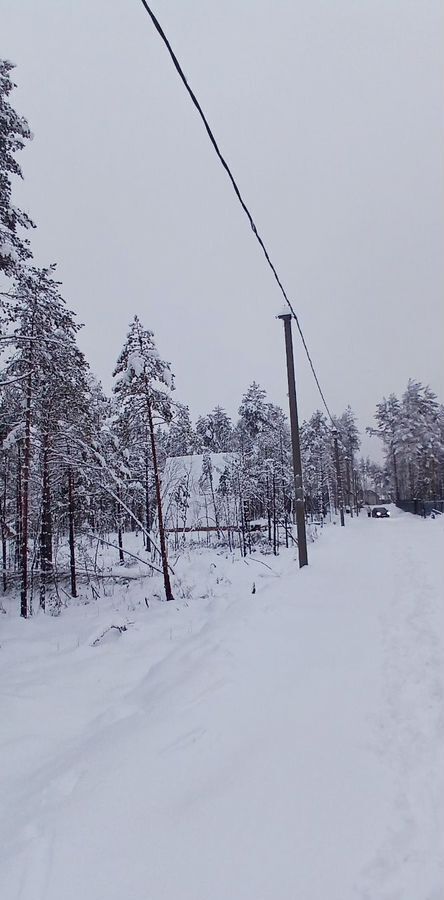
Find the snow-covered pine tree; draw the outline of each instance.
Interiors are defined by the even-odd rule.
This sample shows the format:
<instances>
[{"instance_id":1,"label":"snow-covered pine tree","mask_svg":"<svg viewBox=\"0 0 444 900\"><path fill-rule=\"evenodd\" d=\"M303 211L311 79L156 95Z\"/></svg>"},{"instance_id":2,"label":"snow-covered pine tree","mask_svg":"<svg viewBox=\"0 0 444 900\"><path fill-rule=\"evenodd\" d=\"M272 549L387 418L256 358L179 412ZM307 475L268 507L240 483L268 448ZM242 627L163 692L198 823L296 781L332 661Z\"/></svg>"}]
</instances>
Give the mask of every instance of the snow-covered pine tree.
<instances>
[{"instance_id":1,"label":"snow-covered pine tree","mask_svg":"<svg viewBox=\"0 0 444 900\"><path fill-rule=\"evenodd\" d=\"M174 418L172 419L169 431L167 444L168 454L170 457L191 455L197 451L199 443L191 422L189 407L180 403L176 403L174 411Z\"/></svg>"},{"instance_id":2,"label":"snow-covered pine tree","mask_svg":"<svg viewBox=\"0 0 444 900\"><path fill-rule=\"evenodd\" d=\"M266 392L254 381L243 396L239 410L239 418L235 431L235 445L240 456L239 487L242 493L243 507L247 528L247 536L250 541L248 524L251 519L266 517L268 522L268 539L276 553L279 545L280 524L284 524L286 543L289 535L287 515L291 506L292 484L289 449L290 451L290 440L287 420L282 410L267 401Z\"/></svg>"},{"instance_id":3,"label":"snow-covered pine tree","mask_svg":"<svg viewBox=\"0 0 444 900\"><path fill-rule=\"evenodd\" d=\"M317 410L308 421L303 423L301 430L301 449L303 461L304 483L304 490L307 508L310 513L315 513L319 516L324 516L327 509L332 507L333 487L335 479L331 431L325 416L321 411Z\"/></svg>"},{"instance_id":4,"label":"snow-covered pine tree","mask_svg":"<svg viewBox=\"0 0 444 900\"><path fill-rule=\"evenodd\" d=\"M357 489L355 473L356 463L356 453L359 449L360 445L359 431L356 422L356 417L350 405L349 404L343 414L334 421L339 433L339 438L342 449L342 454L345 466L345 489L346 501L349 507L351 515L353 514L353 505L358 513L359 511L357 500Z\"/></svg>"},{"instance_id":5,"label":"snow-covered pine tree","mask_svg":"<svg viewBox=\"0 0 444 900\"><path fill-rule=\"evenodd\" d=\"M142 418L146 425L150 439L157 508L160 547L166 599L173 600L169 571L166 539L163 521L160 474L157 455L155 428L156 421L170 422L173 414L173 403L171 395L173 380L170 364L161 359L154 342L154 333L144 328L136 315L132 322L123 348L120 354L113 374L115 378L114 393L120 404L121 410L125 412L130 420L136 416Z\"/></svg>"},{"instance_id":6,"label":"snow-covered pine tree","mask_svg":"<svg viewBox=\"0 0 444 900\"><path fill-rule=\"evenodd\" d=\"M18 115L9 102L9 96L15 85L11 78L11 72L14 67L8 60L0 59L0 270L9 276L16 274L22 262L30 258L31 254L28 240L21 234L21 229L29 229L33 224L27 214L18 209L11 201L13 176L22 177L21 168L14 155L23 148L32 135L26 119Z\"/></svg>"},{"instance_id":7,"label":"snow-covered pine tree","mask_svg":"<svg viewBox=\"0 0 444 900\"><path fill-rule=\"evenodd\" d=\"M239 491L239 507L241 514L240 519L242 527L246 532L249 542L250 540L249 522L255 518L265 515L265 509L267 502L259 486L263 474L259 451L258 438L267 421L267 404L266 391L253 381L243 396L238 410L239 416L234 435L235 447L240 457L240 464L237 476Z\"/></svg>"},{"instance_id":8,"label":"snow-covered pine tree","mask_svg":"<svg viewBox=\"0 0 444 900\"><path fill-rule=\"evenodd\" d=\"M430 388L410 379L400 401L393 393L377 404L375 416L377 427L366 429L371 433L381 438L384 448L386 471L394 491L396 500L433 499L441 499L443 487L444 433L443 407L439 404L436 396Z\"/></svg>"},{"instance_id":9,"label":"snow-covered pine tree","mask_svg":"<svg viewBox=\"0 0 444 900\"><path fill-rule=\"evenodd\" d=\"M3 590L7 591L9 576L13 573L19 562L20 528L21 518L20 500L21 494L20 488L21 456L23 436L22 409L22 399L20 383L10 383L3 373L0 373L0 445L2 449L0 456L0 493L1 497L0 514L2 550L2 576ZM14 547L14 558L8 559L8 548Z\"/></svg>"},{"instance_id":10,"label":"snow-covered pine tree","mask_svg":"<svg viewBox=\"0 0 444 900\"><path fill-rule=\"evenodd\" d=\"M216 406L213 411L204 416L198 418L196 425L196 432L201 452L207 450L214 452L230 452L233 448L233 427L230 418L222 407Z\"/></svg>"},{"instance_id":11,"label":"snow-covered pine tree","mask_svg":"<svg viewBox=\"0 0 444 900\"><path fill-rule=\"evenodd\" d=\"M258 453L262 471L261 483L263 495L265 485L265 498L268 521L269 539L272 543L275 555L279 552L281 526L284 526L285 541L287 548L289 541L289 521L288 516L291 511L294 481L292 468L290 431L287 419L281 408L268 402L266 422L258 437Z\"/></svg>"},{"instance_id":12,"label":"snow-covered pine tree","mask_svg":"<svg viewBox=\"0 0 444 900\"><path fill-rule=\"evenodd\" d=\"M239 409L239 418L237 430L242 439L254 442L263 428L267 421L267 406L266 391L257 383L254 380L243 397Z\"/></svg>"},{"instance_id":13,"label":"snow-covered pine tree","mask_svg":"<svg viewBox=\"0 0 444 900\"><path fill-rule=\"evenodd\" d=\"M135 520L143 518L143 508L141 511L141 486L134 476L134 471L140 462L139 431L147 431L141 422L140 429L135 427L136 415L130 420L127 407L113 398L108 405L108 414L102 421L98 446L96 450L96 459L100 466L101 476L101 489L108 493L108 524L113 532L117 531L117 543L120 565L126 560L123 545L123 534L127 524L133 529Z\"/></svg>"},{"instance_id":14,"label":"snow-covered pine tree","mask_svg":"<svg viewBox=\"0 0 444 900\"><path fill-rule=\"evenodd\" d=\"M76 334L79 328L72 314L68 311L63 327L59 326L56 332L57 338L52 355L53 376L44 380L39 396L36 414L36 423L40 437L40 450L42 481L41 527L41 605L44 605L46 584L53 578L53 558L52 545L53 523L53 493L58 498L57 523L59 531L68 532L70 581L71 595L77 597L76 556L76 542L75 538L76 522L82 526L88 509L85 503L85 480L83 474L84 446L90 444L94 433L94 424L91 417L91 395L89 387L89 369L84 356L76 344Z\"/></svg>"},{"instance_id":15,"label":"snow-covered pine tree","mask_svg":"<svg viewBox=\"0 0 444 900\"><path fill-rule=\"evenodd\" d=\"M367 432L380 438L383 442L386 468L391 480L391 485L396 501L400 500L400 487L398 469L399 462L398 457L400 450L400 442L401 406L399 400L392 392L386 400L385 396L382 401L377 404L375 418L377 424L376 428L368 427Z\"/></svg>"},{"instance_id":16,"label":"snow-covered pine tree","mask_svg":"<svg viewBox=\"0 0 444 900\"><path fill-rule=\"evenodd\" d=\"M203 454L202 469L202 474L199 482L202 493L205 499L205 504L207 512L207 526L210 526L210 521L216 529L218 538L220 537L219 522L219 510L214 487L213 472L213 467L211 458L211 454L209 450L205 450ZM208 513L208 501L207 497L209 497L211 502L212 515Z\"/></svg>"},{"instance_id":17,"label":"snow-covered pine tree","mask_svg":"<svg viewBox=\"0 0 444 900\"><path fill-rule=\"evenodd\" d=\"M60 434L62 419L72 425L77 422L82 404L82 393L87 365L76 345L75 336L79 327L75 322L73 313L67 308L53 277L55 266L45 269L21 267L10 303L11 320L16 324L10 338L16 346L7 360L4 372L8 379L14 381L20 397L18 416L13 433L6 440L10 446L15 434L18 441L17 460L20 470L17 477L20 497L19 525L21 584L21 615L26 618L32 611L29 593L29 539L41 516L40 554L43 565L43 586L47 580L52 566L51 533L51 459L54 452L56 436ZM40 501L36 490L37 479L31 480L31 474L38 464L34 449L41 450L41 472L42 494Z\"/></svg>"},{"instance_id":18,"label":"snow-covered pine tree","mask_svg":"<svg viewBox=\"0 0 444 900\"><path fill-rule=\"evenodd\" d=\"M410 499L418 498L427 499L433 495L434 468L439 456L440 432L439 407L436 395L428 386L425 387L420 383L410 379L402 397L399 444L403 470L403 477Z\"/></svg>"}]
</instances>

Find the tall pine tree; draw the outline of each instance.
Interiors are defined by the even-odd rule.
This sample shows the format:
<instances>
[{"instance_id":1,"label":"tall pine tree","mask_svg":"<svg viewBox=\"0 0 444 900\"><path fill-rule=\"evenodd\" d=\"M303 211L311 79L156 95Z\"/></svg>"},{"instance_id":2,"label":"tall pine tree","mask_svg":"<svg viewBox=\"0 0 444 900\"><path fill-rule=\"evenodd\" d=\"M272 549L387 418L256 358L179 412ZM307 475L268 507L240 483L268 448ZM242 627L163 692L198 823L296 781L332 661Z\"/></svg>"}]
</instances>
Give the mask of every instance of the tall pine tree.
<instances>
[{"instance_id":1,"label":"tall pine tree","mask_svg":"<svg viewBox=\"0 0 444 900\"><path fill-rule=\"evenodd\" d=\"M144 328L136 315L131 324L123 349L120 354L113 374L115 378L114 393L130 420L136 416L142 419L145 423L150 439L157 509L160 547L166 599L173 600L168 562L167 545L163 517L160 474L156 443L155 427L156 421L170 422L173 414L173 404L171 396L173 381L170 364L161 359L154 342L154 333Z\"/></svg>"}]
</instances>

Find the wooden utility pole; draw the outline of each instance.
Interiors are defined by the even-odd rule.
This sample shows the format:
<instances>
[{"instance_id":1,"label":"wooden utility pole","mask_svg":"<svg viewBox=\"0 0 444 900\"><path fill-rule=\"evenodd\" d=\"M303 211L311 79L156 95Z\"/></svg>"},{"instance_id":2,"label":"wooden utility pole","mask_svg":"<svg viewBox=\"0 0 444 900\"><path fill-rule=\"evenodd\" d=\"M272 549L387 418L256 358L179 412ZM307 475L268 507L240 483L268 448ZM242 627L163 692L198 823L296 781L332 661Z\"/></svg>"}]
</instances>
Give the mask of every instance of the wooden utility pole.
<instances>
[{"instance_id":1,"label":"wooden utility pole","mask_svg":"<svg viewBox=\"0 0 444 900\"><path fill-rule=\"evenodd\" d=\"M163 518L161 494L159 470L158 466L154 427L148 382L145 375L146 400L151 447L157 506L160 547L166 601L174 601L169 574L169 569L167 553L167 546Z\"/></svg>"},{"instance_id":2,"label":"wooden utility pole","mask_svg":"<svg viewBox=\"0 0 444 900\"><path fill-rule=\"evenodd\" d=\"M278 316L284 323L289 400L293 466L294 476L297 531L299 566L302 567L308 564L304 501L302 479L302 470L296 392L293 348L291 324L292 315L289 313Z\"/></svg>"},{"instance_id":3,"label":"wooden utility pole","mask_svg":"<svg viewBox=\"0 0 444 900\"><path fill-rule=\"evenodd\" d=\"M346 465L347 491L347 505L350 511L350 517L353 518L353 496L351 475L350 464L350 459L347 454L345 459Z\"/></svg>"},{"instance_id":4,"label":"wooden utility pole","mask_svg":"<svg viewBox=\"0 0 444 900\"><path fill-rule=\"evenodd\" d=\"M343 492L341 470L340 465L338 443L338 433L335 428L333 432L334 448L334 455L336 472L338 500L340 515L340 521L341 527L345 525Z\"/></svg>"}]
</instances>

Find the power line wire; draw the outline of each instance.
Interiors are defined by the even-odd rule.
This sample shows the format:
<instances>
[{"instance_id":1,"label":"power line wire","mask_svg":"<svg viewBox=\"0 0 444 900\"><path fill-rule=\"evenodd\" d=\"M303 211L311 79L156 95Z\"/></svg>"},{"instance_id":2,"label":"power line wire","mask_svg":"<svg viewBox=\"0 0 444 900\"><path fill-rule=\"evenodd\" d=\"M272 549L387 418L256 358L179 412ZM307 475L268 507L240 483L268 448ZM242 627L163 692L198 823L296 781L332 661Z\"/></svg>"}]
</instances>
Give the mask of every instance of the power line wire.
<instances>
[{"instance_id":1,"label":"power line wire","mask_svg":"<svg viewBox=\"0 0 444 900\"><path fill-rule=\"evenodd\" d=\"M185 75L168 39L163 29L146 0L141 1L155 28L167 48L173 63L191 99L201 118L208 136L219 160L226 172L241 206L248 219L251 228L260 246L288 307L296 323L308 361L324 406L333 425L334 421L326 401L297 315L288 296L263 240L258 230L251 214L242 196L229 166L221 152L206 117L196 96L189 84Z\"/></svg>"}]
</instances>

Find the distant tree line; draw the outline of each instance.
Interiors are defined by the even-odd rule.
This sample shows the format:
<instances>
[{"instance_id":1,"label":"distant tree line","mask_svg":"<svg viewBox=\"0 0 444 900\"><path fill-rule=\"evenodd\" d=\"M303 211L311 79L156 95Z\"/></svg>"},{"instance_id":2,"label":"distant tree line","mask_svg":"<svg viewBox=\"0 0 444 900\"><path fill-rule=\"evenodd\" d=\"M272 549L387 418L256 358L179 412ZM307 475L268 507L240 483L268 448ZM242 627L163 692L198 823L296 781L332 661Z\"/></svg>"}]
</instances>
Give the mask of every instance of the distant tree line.
<instances>
[{"instance_id":1,"label":"distant tree line","mask_svg":"<svg viewBox=\"0 0 444 900\"><path fill-rule=\"evenodd\" d=\"M444 497L444 408L430 388L410 379L405 392L399 400L393 393L377 404L375 417L377 425L367 429L370 434L377 435L381 440L384 448L386 478L395 500L435 499Z\"/></svg>"}]
</instances>

